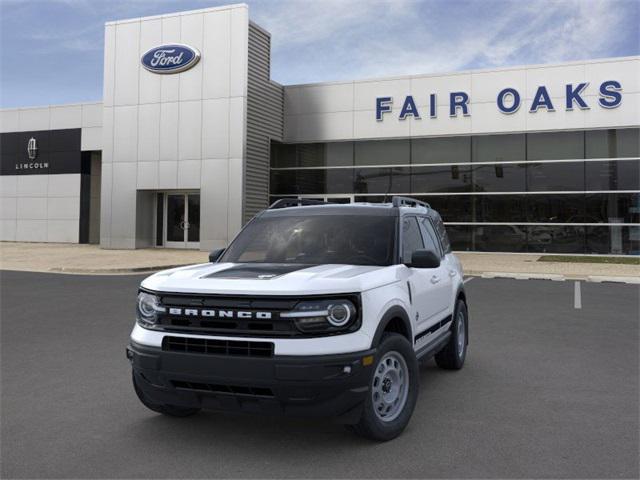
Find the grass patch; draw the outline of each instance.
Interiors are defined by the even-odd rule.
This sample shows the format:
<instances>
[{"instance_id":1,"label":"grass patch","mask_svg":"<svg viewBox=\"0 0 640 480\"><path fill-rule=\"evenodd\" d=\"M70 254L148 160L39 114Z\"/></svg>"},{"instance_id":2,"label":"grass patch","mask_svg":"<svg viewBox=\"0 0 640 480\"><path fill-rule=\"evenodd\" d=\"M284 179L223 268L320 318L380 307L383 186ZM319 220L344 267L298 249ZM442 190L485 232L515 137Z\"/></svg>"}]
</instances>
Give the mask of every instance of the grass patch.
<instances>
[{"instance_id":1,"label":"grass patch","mask_svg":"<svg viewBox=\"0 0 640 480\"><path fill-rule=\"evenodd\" d=\"M596 256L574 256L552 255L543 255L537 260L543 262L556 262L579 263L589 263L612 264L619 264L640 265L640 257L636 256L632 257L618 257Z\"/></svg>"}]
</instances>

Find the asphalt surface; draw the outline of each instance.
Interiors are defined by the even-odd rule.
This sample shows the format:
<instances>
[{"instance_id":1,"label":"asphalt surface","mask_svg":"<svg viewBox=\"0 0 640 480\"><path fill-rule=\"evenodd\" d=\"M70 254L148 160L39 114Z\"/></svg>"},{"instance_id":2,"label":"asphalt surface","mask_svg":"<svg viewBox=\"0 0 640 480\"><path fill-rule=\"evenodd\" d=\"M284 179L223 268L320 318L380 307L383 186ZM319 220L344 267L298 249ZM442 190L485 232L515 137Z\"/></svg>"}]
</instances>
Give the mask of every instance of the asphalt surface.
<instances>
[{"instance_id":1,"label":"asphalt surface","mask_svg":"<svg viewBox=\"0 0 640 480\"><path fill-rule=\"evenodd\" d=\"M125 347L132 324L136 288L142 276L88 276L1 272L1 478L64 478L303 477L326 478L352 477L403 478L415 477L478 478L638 478L639 420L639 289L637 285L581 283L581 309L576 309L574 282L536 281L476 278L467 284L470 310L470 347L465 368L458 372L442 372L430 361L421 367L421 388L417 406L406 432L394 441L379 445L354 436L339 426L326 421L205 413L186 419L167 418L146 410L137 400L131 386Z\"/></svg>"}]
</instances>

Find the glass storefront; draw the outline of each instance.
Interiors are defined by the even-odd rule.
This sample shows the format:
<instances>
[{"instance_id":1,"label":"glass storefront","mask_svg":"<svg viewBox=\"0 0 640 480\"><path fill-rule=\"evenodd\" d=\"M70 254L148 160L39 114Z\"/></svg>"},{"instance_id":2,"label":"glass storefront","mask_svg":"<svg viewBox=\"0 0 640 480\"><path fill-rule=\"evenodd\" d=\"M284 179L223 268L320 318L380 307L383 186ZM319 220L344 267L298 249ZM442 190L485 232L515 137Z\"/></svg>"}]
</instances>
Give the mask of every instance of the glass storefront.
<instances>
[{"instance_id":1,"label":"glass storefront","mask_svg":"<svg viewBox=\"0 0 640 480\"><path fill-rule=\"evenodd\" d=\"M390 140L303 144L271 144L271 201L283 197L347 197L355 201L382 202L388 194L405 194L426 201L439 211L448 226L454 249L461 250L531 252L640 254L640 129L622 129Z\"/></svg>"}]
</instances>

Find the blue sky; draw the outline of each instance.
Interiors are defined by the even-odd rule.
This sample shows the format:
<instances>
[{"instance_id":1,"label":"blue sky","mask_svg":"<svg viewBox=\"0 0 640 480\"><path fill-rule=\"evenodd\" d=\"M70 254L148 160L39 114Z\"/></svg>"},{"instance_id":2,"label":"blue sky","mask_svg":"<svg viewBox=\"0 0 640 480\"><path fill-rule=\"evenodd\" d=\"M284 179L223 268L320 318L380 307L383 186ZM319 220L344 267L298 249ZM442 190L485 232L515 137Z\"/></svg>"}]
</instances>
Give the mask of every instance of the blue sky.
<instances>
[{"instance_id":1,"label":"blue sky","mask_svg":"<svg viewBox=\"0 0 640 480\"><path fill-rule=\"evenodd\" d=\"M566 61L640 54L640 0L575 0L553 1L517 0L508 1L406 0L381 1L373 0L249 0L250 18L272 33L272 78L280 83L288 84L422 73L448 72L476 68ZM106 21L209 7L235 2L231 1L167 0L0 0L0 107L28 106L102 100L103 25Z\"/></svg>"}]
</instances>

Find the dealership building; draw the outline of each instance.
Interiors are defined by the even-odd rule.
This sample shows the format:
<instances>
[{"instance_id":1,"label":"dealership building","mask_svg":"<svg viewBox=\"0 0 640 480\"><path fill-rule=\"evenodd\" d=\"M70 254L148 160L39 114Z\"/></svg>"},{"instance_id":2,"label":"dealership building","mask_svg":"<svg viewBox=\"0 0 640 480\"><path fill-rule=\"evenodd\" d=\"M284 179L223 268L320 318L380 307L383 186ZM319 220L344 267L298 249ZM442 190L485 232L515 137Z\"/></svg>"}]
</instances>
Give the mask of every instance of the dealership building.
<instances>
[{"instance_id":1,"label":"dealership building","mask_svg":"<svg viewBox=\"0 0 640 480\"><path fill-rule=\"evenodd\" d=\"M211 249L226 246L246 222L276 199L287 197L312 198L338 202L380 202L397 193L425 200L443 215L455 250L640 255L640 56L438 74L419 72L411 76L283 86L270 79L270 34L250 20L248 6L238 5L106 23L105 27L103 102L0 110L0 150L1 240L8 241L99 243L102 248L127 249L154 247Z\"/></svg>"}]
</instances>

